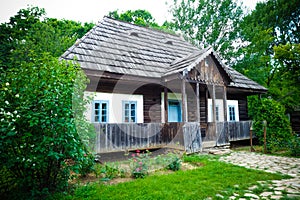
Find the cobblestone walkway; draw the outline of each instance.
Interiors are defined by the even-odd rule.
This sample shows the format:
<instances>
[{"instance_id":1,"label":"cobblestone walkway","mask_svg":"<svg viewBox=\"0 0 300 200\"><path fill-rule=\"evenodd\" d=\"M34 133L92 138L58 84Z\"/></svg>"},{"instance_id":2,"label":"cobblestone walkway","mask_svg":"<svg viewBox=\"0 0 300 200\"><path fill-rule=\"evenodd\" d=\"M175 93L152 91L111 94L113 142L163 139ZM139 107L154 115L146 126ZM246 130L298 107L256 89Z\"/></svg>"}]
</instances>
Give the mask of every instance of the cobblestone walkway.
<instances>
[{"instance_id":1,"label":"cobblestone walkway","mask_svg":"<svg viewBox=\"0 0 300 200\"><path fill-rule=\"evenodd\" d=\"M265 172L275 173L279 172L280 173L289 175L294 178L288 179L279 180L275 180L268 182L259 182L258 184L251 187L246 190L242 197L235 193L234 196L231 196L230 199L240 199L238 200L248 199L300 199L300 158L290 158L286 157L272 156L260 154L247 152L234 152L229 155L221 157L219 160L248 168L267 171ZM259 187L263 188L263 191L258 195L253 192Z\"/></svg>"}]
</instances>

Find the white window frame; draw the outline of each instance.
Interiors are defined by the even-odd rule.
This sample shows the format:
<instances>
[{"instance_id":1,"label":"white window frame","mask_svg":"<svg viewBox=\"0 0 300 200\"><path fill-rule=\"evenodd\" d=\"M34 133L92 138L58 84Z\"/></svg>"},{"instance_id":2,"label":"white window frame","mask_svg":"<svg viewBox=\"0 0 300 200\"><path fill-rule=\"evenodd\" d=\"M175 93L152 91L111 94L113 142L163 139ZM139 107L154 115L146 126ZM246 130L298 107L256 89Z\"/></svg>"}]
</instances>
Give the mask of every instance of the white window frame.
<instances>
[{"instance_id":1,"label":"white window frame","mask_svg":"<svg viewBox=\"0 0 300 200\"><path fill-rule=\"evenodd\" d=\"M238 100L228 100L227 103L227 120L230 122L235 122L239 121L239 111ZM236 119L230 119L230 108L234 108L234 118Z\"/></svg>"}]
</instances>

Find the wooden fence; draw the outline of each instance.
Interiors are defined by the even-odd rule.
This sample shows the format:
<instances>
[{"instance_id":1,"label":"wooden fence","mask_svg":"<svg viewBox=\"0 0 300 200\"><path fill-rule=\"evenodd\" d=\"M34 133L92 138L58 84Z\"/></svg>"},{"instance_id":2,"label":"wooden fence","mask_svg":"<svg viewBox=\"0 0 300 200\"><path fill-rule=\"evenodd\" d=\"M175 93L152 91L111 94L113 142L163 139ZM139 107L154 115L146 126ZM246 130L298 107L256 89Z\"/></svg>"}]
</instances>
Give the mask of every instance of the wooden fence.
<instances>
[{"instance_id":1,"label":"wooden fence","mask_svg":"<svg viewBox=\"0 0 300 200\"><path fill-rule=\"evenodd\" d=\"M240 121L238 122L225 122L207 123L207 126L205 136L203 139L205 141L216 141L216 145L218 146L222 145L229 144L230 141L236 141L240 140L249 139L250 137L250 131L251 121Z\"/></svg>"},{"instance_id":2,"label":"wooden fence","mask_svg":"<svg viewBox=\"0 0 300 200\"><path fill-rule=\"evenodd\" d=\"M184 150L189 153L201 151L202 145L199 123L193 122L186 123L94 123L96 131L96 136L95 149L96 153L119 151L125 151L135 149L156 148L167 147L178 148Z\"/></svg>"},{"instance_id":3,"label":"wooden fence","mask_svg":"<svg viewBox=\"0 0 300 200\"><path fill-rule=\"evenodd\" d=\"M217 146L229 144L230 141L236 141L250 138L250 131L251 121L241 121L239 122L226 122L208 123L205 129L200 130L200 124L196 122L178 123L99 123L94 123L96 131L95 152L98 153L118 151L125 151L137 149L156 148L169 147L184 150L189 153L197 152L202 150L202 141L215 141Z\"/></svg>"}]
</instances>

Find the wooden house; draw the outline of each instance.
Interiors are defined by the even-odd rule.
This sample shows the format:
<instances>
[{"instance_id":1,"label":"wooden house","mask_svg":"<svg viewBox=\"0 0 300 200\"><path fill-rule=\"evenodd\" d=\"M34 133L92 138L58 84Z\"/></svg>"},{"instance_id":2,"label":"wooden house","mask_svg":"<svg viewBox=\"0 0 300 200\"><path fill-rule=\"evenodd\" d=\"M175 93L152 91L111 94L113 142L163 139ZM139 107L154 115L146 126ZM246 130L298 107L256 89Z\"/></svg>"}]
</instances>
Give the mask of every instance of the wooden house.
<instances>
[{"instance_id":1,"label":"wooden house","mask_svg":"<svg viewBox=\"0 0 300 200\"><path fill-rule=\"evenodd\" d=\"M105 17L103 20L78 41L62 55L62 59L71 60L76 59L90 80L86 93L95 93L94 100L89 107L87 116L95 125L98 134L96 152L124 150L140 148L160 147L167 145L185 149L188 153L201 150L203 142L211 142L215 145L227 144L231 140L243 139L249 137L249 123L247 104L247 96L264 93L268 90L228 66L224 65L215 51L211 48L199 49L177 35L139 26Z\"/></svg>"}]
</instances>

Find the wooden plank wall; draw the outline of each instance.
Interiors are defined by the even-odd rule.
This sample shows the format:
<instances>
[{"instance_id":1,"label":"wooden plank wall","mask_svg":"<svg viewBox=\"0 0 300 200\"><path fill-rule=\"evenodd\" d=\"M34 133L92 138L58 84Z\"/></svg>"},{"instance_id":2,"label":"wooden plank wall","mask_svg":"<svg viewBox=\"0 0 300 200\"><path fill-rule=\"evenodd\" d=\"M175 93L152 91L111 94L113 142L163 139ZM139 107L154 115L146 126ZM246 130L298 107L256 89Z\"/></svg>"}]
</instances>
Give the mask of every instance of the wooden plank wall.
<instances>
[{"instance_id":1,"label":"wooden plank wall","mask_svg":"<svg viewBox=\"0 0 300 200\"><path fill-rule=\"evenodd\" d=\"M240 140L249 139L250 137L250 127L251 121L240 121L238 122L217 122L215 123L211 122L207 123L206 136L207 137L202 137L203 142L204 141L216 141L216 144L220 146L220 145L224 145L229 144L230 141L236 141ZM218 134L217 136L216 134L216 129Z\"/></svg>"},{"instance_id":2,"label":"wooden plank wall","mask_svg":"<svg viewBox=\"0 0 300 200\"><path fill-rule=\"evenodd\" d=\"M191 153L201 151L202 147L202 143L200 135L199 123L193 122L195 123L145 123L141 124L121 123L116 124L108 123L94 123L97 135L96 136L95 152L98 153L120 151L125 151L134 149L157 148L166 147L179 149L184 150L188 153Z\"/></svg>"},{"instance_id":3,"label":"wooden plank wall","mask_svg":"<svg viewBox=\"0 0 300 200\"><path fill-rule=\"evenodd\" d=\"M239 114L239 120L241 121L245 121L249 120L248 111L248 105L247 96L238 94L230 94L230 92L227 96L229 101L230 100L238 100Z\"/></svg>"}]
</instances>

